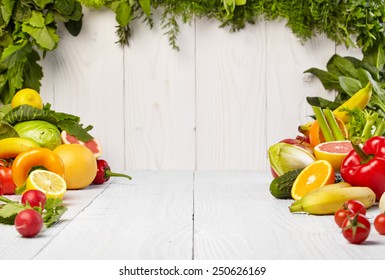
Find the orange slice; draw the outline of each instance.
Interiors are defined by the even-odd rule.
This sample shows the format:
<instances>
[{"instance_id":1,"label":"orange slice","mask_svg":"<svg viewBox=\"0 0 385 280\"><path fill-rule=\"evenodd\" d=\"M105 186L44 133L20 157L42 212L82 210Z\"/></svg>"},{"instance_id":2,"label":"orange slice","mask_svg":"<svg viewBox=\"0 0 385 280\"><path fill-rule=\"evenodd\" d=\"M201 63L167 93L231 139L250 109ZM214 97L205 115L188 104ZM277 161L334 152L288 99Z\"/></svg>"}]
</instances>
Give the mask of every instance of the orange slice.
<instances>
[{"instance_id":1,"label":"orange slice","mask_svg":"<svg viewBox=\"0 0 385 280\"><path fill-rule=\"evenodd\" d=\"M330 162L325 160L316 160L305 168L302 171L297 177L293 184L291 191L291 195L293 199L297 200L301 199L304 195L313 190L335 182L335 174L334 169Z\"/></svg>"},{"instance_id":2,"label":"orange slice","mask_svg":"<svg viewBox=\"0 0 385 280\"><path fill-rule=\"evenodd\" d=\"M321 143L325 142L325 139L318 122L316 119L311 126L309 132L309 140L311 145L315 146ZM348 131L346 126L343 121L339 118L335 116L335 118L342 133L345 138L348 138Z\"/></svg>"},{"instance_id":3,"label":"orange slice","mask_svg":"<svg viewBox=\"0 0 385 280\"><path fill-rule=\"evenodd\" d=\"M352 145L350 141L346 140L347 141L332 141L318 144L318 145L314 147L314 152L316 159L321 159L329 161L332 165L335 171L339 171L343 160L345 159L349 152L353 149Z\"/></svg>"}]
</instances>

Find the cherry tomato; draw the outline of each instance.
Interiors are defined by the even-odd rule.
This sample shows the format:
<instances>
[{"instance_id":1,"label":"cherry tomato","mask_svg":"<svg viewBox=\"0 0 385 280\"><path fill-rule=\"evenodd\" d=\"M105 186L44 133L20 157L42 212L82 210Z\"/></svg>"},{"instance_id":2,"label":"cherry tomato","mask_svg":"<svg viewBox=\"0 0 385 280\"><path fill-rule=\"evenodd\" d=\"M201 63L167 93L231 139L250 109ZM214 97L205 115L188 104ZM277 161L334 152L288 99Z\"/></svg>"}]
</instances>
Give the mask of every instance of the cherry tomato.
<instances>
[{"instance_id":1,"label":"cherry tomato","mask_svg":"<svg viewBox=\"0 0 385 280\"><path fill-rule=\"evenodd\" d=\"M380 213L382 214L377 215L374 221L374 226L378 233L382 235L385 235L385 213Z\"/></svg>"},{"instance_id":2,"label":"cherry tomato","mask_svg":"<svg viewBox=\"0 0 385 280\"><path fill-rule=\"evenodd\" d=\"M336 211L334 215L334 219L337 225L341 228L344 221L347 217L349 215L355 214L354 213L352 210L343 208L340 208L340 209Z\"/></svg>"},{"instance_id":3,"label":"cherry tomato","mask_svg":"<svg viewBox=\"0 0 385 280\"><path fill-rule=\"evenodd\" d=\"M348 216L344 221L342 225L342 233L345 238L351 243L355 244L359 244L366 240L369 235L370 231L370 223L368 219L363 215L359 213L355 213L355 214Z\"/></svg>"},{"instance_id":4,"label":"cherry tomato","mask_svg":"<svg viewBox=\"0 0 385 280\"><path fill-rule=\"evenodd\" d=\"M366 208L362 202L357 200L351 199L353 200L348 200L344 203L343 208L348 209L349 209L355 213L359 213L363 215L366 215Z\"/></svg>"},{"instance_id":5,"label":"cherry tomato","mask_svg":"<svg viewBox=\"0 0 385 280\"><path fill-rule=\"evenodd\" d=\"M18 213L15 219L15 226L17 231L24 237L33 237L37 235L39 233L43 226L43 220L41 214L35 210L31 209L26 209Z\"/></svg>"},{"instance_id":6,"label":"cherry tomato","mask_svg":"<svg viewBox=\"0 0 385 280\"><path fill-rule=\"evenodd\" d=\"M42 211L43 210L46 202L46 195L42 192L38 190L29 190L25 192L24 192L21 198L21 202L23 205L27 205L27 202L32 208L35 207L40 207Z\"/></svg>"}]
</instances>

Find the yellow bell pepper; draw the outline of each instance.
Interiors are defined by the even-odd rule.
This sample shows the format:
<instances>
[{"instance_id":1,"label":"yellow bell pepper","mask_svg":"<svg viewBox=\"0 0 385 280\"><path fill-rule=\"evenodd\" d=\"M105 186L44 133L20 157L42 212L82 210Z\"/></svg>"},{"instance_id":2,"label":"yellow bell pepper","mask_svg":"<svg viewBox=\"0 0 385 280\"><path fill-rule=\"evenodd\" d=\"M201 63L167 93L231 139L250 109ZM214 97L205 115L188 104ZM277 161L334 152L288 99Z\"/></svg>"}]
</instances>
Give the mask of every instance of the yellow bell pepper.
<instances>
[{"instance_id":1,"label":"yellow bell pepper","mask_svg":"<svg viewBox=\"0 0 385 280\"><path fill-rule=\"evenodd\" d=\"M26 181L30 172L33 167L42 167L63 177L64 179L64 165L60 157L55 153L51 150L47 148L35 148L28 151L20 153L14 160L12 166L12 178L17 187L21 187Z\"/></svg>"}]
</instances>

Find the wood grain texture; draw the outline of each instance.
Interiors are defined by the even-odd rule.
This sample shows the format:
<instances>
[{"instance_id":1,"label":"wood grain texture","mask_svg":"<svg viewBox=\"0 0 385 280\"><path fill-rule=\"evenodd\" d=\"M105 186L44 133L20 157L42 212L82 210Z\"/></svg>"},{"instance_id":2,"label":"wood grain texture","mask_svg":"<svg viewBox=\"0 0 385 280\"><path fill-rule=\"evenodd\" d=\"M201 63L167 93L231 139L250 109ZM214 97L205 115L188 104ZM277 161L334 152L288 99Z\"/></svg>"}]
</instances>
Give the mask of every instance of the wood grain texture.
<instances>
[{"instance_id":1,"label":"wood grain texture","mask_svg":"<svg viewBox=\"0 0 385 280\"><path fill-rule=\"evenodd\" d=\"M53 53L49 53L43 63L45 77L42 82L42 88L41 93L44 99L51 103L54 110L79 116L84 126L93 125L91 133L101 144L103 151L103 155L115 169L124 169L124 136L125 129L124 116L123 67L123 52L120 46L116 44L114 14L107 10L97 11L86 9L81 33L76 37L71 36L61 25L61 41L58 48Z\"/></svg>"},{"instance_id":2,"label":"wood grain texture","mask_svg":"<svg viewBox=\"0 0 385 280\"><path fill-rule=\"evenodd\" d=\"M266 87L266 93L267 98L266 115L267 130L265 132L267 146L277 142L285 138L294 138L298 133L298 126L310 120L309 116L314 114L311 109L306 100L306 96L322 96L326 98L330 97L330 93L326 92L317 78L310 74L305 74L304 71L312 67L325 68L327 60L334 54L335 50L334 43L321 36L308 41L303 46L298 40L285 26L285 21L279 22L266 22L267 30L267 34Z\"/></svg>"},{"instance_id":3,"label":"wood grain texture","mask_svg":"<svg viewBox=\"0 0 385 280\"><path fill-rule=\"evenodd\" d=\"M192 233L193 223L192 219L193 203L193 177L191 172L172 173L168 172L133 172L133 181L128 181L124 179L115 179L113 185L107 186L100 186L104 191L96 198L73 219L70 224L57 234L56 238L43 248L36 259L47 259L51 258L58 259L192 259Z\"/></svg>"},{"instance_id":4,"label":"wood grain texture","mask_svg":"<svg viewBox=\"0 0 385 280\"><path fill-rule=\"evenodd\" d=\"M231 33L227 30L219 28L214 22L198 21L197 26L196 76L197 92L196 98L197 106L196 122L197 126L197 149L196 170L234 170L241 169L245 170L261 168L261 164L264 160L264 143L266 139L264 134L266 129L266 96L265 92L266 88L264 65L266 64L265 26L263 22L247 28L241 32Z\"/></svg>"},{"instance_id":5,"label":"wood grain texture","mask_svg":"<svg viewBox=\"0 0 385 280\"><path fill-rule=\"evenodd\" d=\"M344 239L334 221L332 216L318 216L290 213L288 207L293 200L277 200L269 193L270 175L256 172L197 172L195 176L194 193L194 259L200 260L251 259L267 259L271 260L286 259L384 259L383 250L385 243L375 231L371 232L367 246L353 246ZM379 211L376 206L369 210L368 216L373 216Z\"/></svg>"},{"instance_id":6,"label":"wood grain texture","mask_svg":"<svg viewBox=\"0 0 385 280\"><path fill-rule=\"evenodd\" d=\"M168 38L164 34L165 30L157 28L151 30L147 27L135 26L139 35L134 34L130 47L124 50L125 64L125 133L126 141L125 146L126 168L130 169L181 170L193 170L195 161L195 93L194 42L194 25L182 25L181 33L178 38L179 52L169 47Z\"/></svg>"}]
</instances>

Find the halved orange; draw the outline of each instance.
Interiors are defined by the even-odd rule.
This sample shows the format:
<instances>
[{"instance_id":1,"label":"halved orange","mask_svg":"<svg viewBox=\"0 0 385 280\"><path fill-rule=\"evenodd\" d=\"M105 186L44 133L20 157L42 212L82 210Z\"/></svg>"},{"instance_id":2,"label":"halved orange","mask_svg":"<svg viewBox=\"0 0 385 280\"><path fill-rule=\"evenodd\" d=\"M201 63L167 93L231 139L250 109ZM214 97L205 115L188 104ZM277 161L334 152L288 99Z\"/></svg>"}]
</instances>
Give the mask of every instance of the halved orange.
<instances>
[{"instance_id":1,"label":"halved orange","mask_svg":"<svg viewBox=\"0 0 385 280\"><path fill-rule=\"evenodd\" d=\"M329 161L332 165L335 171L339 171L342 162L353 148L351 141L347 140L343 141L332 141L318 144L318 145L314 147L314 152L315 156L317 159L321 159Z\"/></svg>"},{"instance_id":2,"label":"halved orange","mask_svg":"<svg viewBox=\"0 0 385 280\"><path fill-rule=\"evenodd\" d=\"M318 122L316 119L311 126L309 132L309 140L311 145L315 146L321 143L325 142L325 139ZM342 120L336 116L335 117L335 118L340 129L342 133L345 138L348 138L348 130L346 126Z\"/></svg>"},{"instance_id":3,"label":"halved orange","mask_svg":"<svg viewBox=\"0 0 385 280\"><path fill-rule=\"evenodd\" d=\"M316 160L301 171L301 172L297 177L294 182L291 191L291 195L293 199L297 200L301 199L304 195L313 190L335 182L335 174L334 169L330 162L323 160Z\"/></svg>"}]
</instances>

